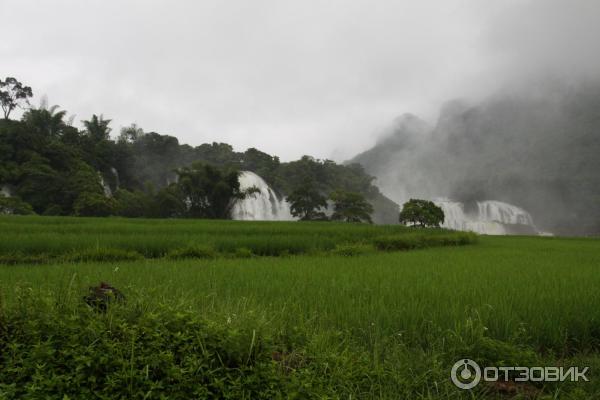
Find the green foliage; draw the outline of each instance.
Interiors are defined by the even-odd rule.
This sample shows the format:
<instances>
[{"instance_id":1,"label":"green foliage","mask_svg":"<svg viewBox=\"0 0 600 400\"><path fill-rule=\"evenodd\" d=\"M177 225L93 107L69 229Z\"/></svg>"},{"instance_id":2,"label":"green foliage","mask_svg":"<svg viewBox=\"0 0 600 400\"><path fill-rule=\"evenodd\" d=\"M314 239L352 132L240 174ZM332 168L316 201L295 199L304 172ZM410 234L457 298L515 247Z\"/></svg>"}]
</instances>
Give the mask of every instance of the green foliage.
<instances>
[{"instance_id":1,"label":"green foliage","mask_svg":"<svg viewBox=\"0 0 600 400\"><path fill-rule=\"evenodd\" d=\"M39 108L29 108L23 115L23 121L28 129L32 130L35 134L47 138L55 138L61 135L65 132L67 126L63 119L66 117L66 111L58 111L58 106L47 107L44 105Z\"/></svg>"},{"instance_id":2,"label":"green foliage","mask_svg":"<svg viewBox=\"0 0 600 400\"><path fill-rule=\"evenodd\" d=\"M371 216L373 212L373 208L360 193L350 192L341 190L337 190L330 195L330 199L334 202L334 212L331 218L334 220L339 220L347 222L365 222L372 223Z\"/></svg>"},{"instance_id":3,"label":"green foliage","mask_svg":"<svg viewBox=\"0 0 600 400\"><path fill-rule=\"evenodd\" d=\"M31 159L21 165L17 179L17 187L16 192L19 197L31 205L36 212L40 213L44 211L50 203L55 204L60 201L61 193L61 189L65 187L65 178L59 174L58 171L52 168L48 160L37 155L33 155Z\"/></svg>"},{"instance_id":4,"label":"green foliage","mask_svg":"<svg viewBox=\"0 0 600 400\"><path fill-rule=\"evenodd\" d=\"M124 143L133 143L139 139L145 134L142 128L134 123L127 127L123 127L120 132L119 138L119 142Z\"/></svg>"},{"instance_id":5,"label":"green foliage","mask_svg":"<svg viewBox=\"0 0 600 400\"><path fill-rule=\"evenodd\" d=\"M279 158L252 148L236 153L230 144L216 142L195 147L182 144L175 137L146 131L134 124L123 129L115 141L110 138L110 120L95 114L88 120L83 120L84 130L72 126L72 118L66 119L67 113L56 106L49 107L44 100L39 108L29 107L20 121L0 120L0 183L14 186L19 197L31 205L35 213L49 215L99 215L115 214L126 217L203 218L229 218L232 205L239 199L252 194L252 189L242 194L234 177L235 171L248 170L257 173L269 183L281 198L301 189L310 181L309 204L297 204L296 211L303 219L327 219L321 209L326 206L322 195L337 188L361 194L377 205L381 212L377 216L386 216L395 212L395 204L384 198L372 184L372 179L357 165L339 165L329 160L320 160L307 156L291 163L281 163ZM101 201L98 189L100 175L115 195L114 210L108 210L107 201ZM0 90L16 85L26 92L30 90L9 77ZM393 223L389 217L378 218L379 222ZM94 211L88 208L97 203L101 209Z\"/></svg>"},{"instance_id":6,"label":"green foliage","mask_svg":"<svg viewBox=\"0 0 600 400\"><path fill-rule=\"evenodd\" d=\"M44 211L42 215L47 216L59 216L64 214L64 211L62 207L56 204L50 204Z\"/></svg>"},{"instance_id":7,"label":"green foliage","mask_svg":"<svg viewBox=\"0 0 600 400\"><path fill-rule=\"evenodd\" d=\"M177 171L179 178L177 185L184 197L187 203L186 215L195 218L222 219L231 219L231 211L236 201L243 199L255 192L255 189L241 190L238 177L240 172L236 170L224 170L213 166L209 164L195 163L192 166L183 168Z\"/></svg>"},{"instance_id":8,"label":"green foliage","mask_svg":"<svg viewBox=\"0 0 600 400\"><path fill-rule=\"evenodd\" d=\"M327 203L326 199L316 188L314 183L306 182L300 186L293 190L286 198L287 202L289 202L292 215L304 221L319 220L323 220L327 219L325 214L321 210L327 208Z\"/></svg>"},{"instance_id":9,"label":"green foliage","mask_svg":"<svg viewBox=\"0 0 600 400\"><path fill-rule=\"evenodd\" d=\"M331 252L331 254L339 256L359 256L368 254L374 252L375 248L371 245L359 243L355 244L338 244Z\"/></svg>"},{"instance_id":10,"label":"green foliage","mask_svg":"<svg viewBox=\"0 0 600 400\"><path fill-rule=\"evenodd\" d=\"M598 240L589 238L483 237L480 245L409 252L370 252L357 257L343 255L270 258L195 260L167 260L46 265L0 268L0 397L4 399L53 398L148 398L354 399L593 398L600 389L596 373L600 366L598 331L600 300L595 291L600 282L597 272ZM470 392L455 388L448 377L453 364L466 356L483 366L590 366L590 382L574 382L514 385L515 393L496 392L496 385L482 384ZM154 234L198 224L212 233L224 225L236 225L256 235L272 233L273 224L202 221L151 221L114 219L94 220L70 218L14 217L13 233L49 231L55 243L60 230L87 232L95 239L114 230L115 224L140 227L134 233L150 244ZM358 224L315 223L307 224L283 224L301 240L358 230L363 234L392 228ZM127 302L112 302L103 314L86 305L83 299L99 281L107 281L125 295ZM449 232L423 229L416 232L442 236ZM414 229L393 227L399 231L416 234Z\"/></svg>"},{"instance_id":11,"label":"green foliage","mask_svg":"<svg viewBox=\"0 0 600 400\"><path fill-rule=\"evenodd\" d=\"M154 199L147 194L141 191L137 191L131 192L125 189L119 189L114 193L115 205L115 214L124 217L137 218L147 216L152 216L154 213ZM163 204L166 210L168 206Z\"/></svg>"},{"instance_id":12,"label":"green foliage","mask_svg":"<svg viewBox=\"0 0 600 400\"><path fill-rule=\"evenodd\" d=\"M16 197L7 197L0 193L0 215L4 214L13 215L27 215L34 214L32 207L27 203Z\"/></svg>"},{"instance_id":13,"label":"green foliage","mask_svg":"<svg viewBox=\"0 0 600 400\"><path fill-rule=\"evenodd\" d=\"M199 258L213 258L217 257L218 253L210 246L195 245L193 246L189 246L172 250L167 253L167 258L174 259Z\"/></svg>"},{"instance_id":14,"label":"green foliage","mask_svg":"<svg viewBox=\"0 0 600 400\"><path fill-rule=\"evenodd\" d=\"M105 141L109 139L111 130L109 127L111 120L105 120L102 115L98 116L94 114L90 120L83 120L82 122L85 128L85 132L91 140L95 143Z\"/></svg>"},{"instance_id":15,"label":"green foliage","mask_svg":"<svg viewBox=\"0 0 600 400\"><path fill-rule=\"evenodd\" d=\"M308 223L199 220L191 219L161 220L109 218L102 219L94 218L5 216L0 219L0 254L7 255L5 259L0 258L0 263L15 263L40 262L30 257L41 254L46 261L72 259L77 253L80 260L93 259L90 255L115 252L117 258L124 252L134 252L148 259L167 257L177 258L194 257L199 258L265 256L276 257L307 254L320 254L332 251L344 252L345 246L356 246L358 251L368 246L376 238L414 236L414 230L400 225L386 226L329 222L314 222ZM426 241L429 236L435 236L436 242L447 241L449 245L463 240L464 233L439 230L422 229L422 241ZM346 249L349 253L355 249Z\"/></svg>"},{"instance_id":16,"label":"green foliage","mask_svg":"<svg viewBox=\"0 0 600 400\"><path fill-rule=\"evenodd\" d=\"M236 248L233 254L234 258L250 258L254 256L254 254L251 249L249 249L245 247L238 247L240 248Z\"/></svg>"},{"instance_id":17,"label":"green foliage","mask_svg":"<svg viewBox=\"0 0 600 400\"><path fill-rule=\"evenodd\" d=\"M252 331L240 331L201 320L196 313L167 308L143 313L111 306L107 316L99 315L90 310L76 309L65 316L61 310L35 303L35 299L22 299L22 306L28 307L24 313L10 312L4 315L2 355L0 359L0 393L5 399L28 398L63 398L80 399L89 398L112 399L118 398L175 399L206 398L273 398L279 386L285 382L283 375L277 373L265 340Z\"/></svg>"},{"instance_id":18,"label":"green foliage","mask_svg":"<svg viewBox=\"0 0 600 400\"><path fill-rule=\"evenodd\" d=\"M387 251L408 250L431 247L442 246L458 246L476 243L477 237L474 233L468 232L457 232L451 233L438 234L434 233L426 234L409 234L393 236L385 236L376 238L372 241L378 250Z\"/></svg>"},{"instance_id":19,"label":"green foliage","mask_svg":"<svg viewBox=\"0 0 600 400\"><path fill-rule=\"evenodd\" d=\"M444 221L445 216L443 210L431 201L415 199L411 199L405 203L399 217L400 224L412 224L413 226L430 227L439 227Z\"/></svg>"},{"instance_id":20,"label":"green foliage","mask_svg":"<svg viewBox=\"0 0 600 400\"><path fill-rule=\"evenodd\" d=\"M76 216L99 217L105 217L114 214L115 205L113 199L109 198L102 194L83 192L79 196L75 201L74 206L74 211Z\"/></svg>"},{"instance_id":21,"label":"green foliage","mask_svg":"<svg viewBox=\"0 0 600 400\"><path fill-rule=\"evenodd\" d=\"M75 251L67 254L60 258L64 258L65 261L74 262L106 262L129 261L135 261L144 258L141 254L135 251L115 248L95 248L93 249L84 249Z\"/></svg>"},{"instance_id":22,"label":"green foliage","mask_svg":"<svg viewBox=\"0 0 600 400\"><path fill-rule=\"evenodd\" d=\"M160 190L155 196L156 212L149 215L164 218L177 218L186 216L188 211L188 206L185 200L185 196L180 187L176 184L172 184L167 187Z\"/></svg>"}]
</instances>

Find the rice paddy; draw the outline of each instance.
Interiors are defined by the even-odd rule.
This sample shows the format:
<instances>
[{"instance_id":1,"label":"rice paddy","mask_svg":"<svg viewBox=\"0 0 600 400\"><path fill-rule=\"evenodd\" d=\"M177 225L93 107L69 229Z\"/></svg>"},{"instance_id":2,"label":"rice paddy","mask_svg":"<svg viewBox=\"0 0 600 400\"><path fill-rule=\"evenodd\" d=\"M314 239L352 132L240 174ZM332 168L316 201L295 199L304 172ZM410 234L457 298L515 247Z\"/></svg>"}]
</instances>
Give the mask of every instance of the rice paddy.
<instances>
[{"instance_id":1,"label":"rice paddy","mask_svg":"<svg viewBox=\"0 0 600 400\"><path fill-rule=\"evenodd\" d=\"M75 342L69 347L83 362L102 364L94 372L100 385L93 396L112 398L102 377L107 374L128 383L114 393L124 398L391 398L594 398L600 395L598 379L600 336L600 240L591 238L479 237L475 240L449 239L458 234L445 231L414 230L402 227L319 223L283 223L51 218L0 218L0 256L54 255L35 264L23 262L0 266L0 321L4 321L0 336L0 398L39 398L39 387L75 398L87 398L74 385L59 379L64 368L51 365L66 345L61 336ZM483 383L469 392L455 387L449 379L453 363L466 356L484 365L569 365L590 367L589 382L556 382L498 385ZM197 329L224 344L204 359L212 367L196 375L167 342L149 338L151 329L188 338L180 343L195 343ZM89 286L106 281L123 291L127 302L112 304L107 313L94 312L81 301ZM62 259L59 254L84 254L95 249L109 249L138 254L135 260L121 257ZM108 371L94 347L97 341L109 343L119 364ZM32 350L50 341L59 347L51 357ZM229 351L236 351L229 363L210 364ZM176 366L182 370L176 378L166 378L162 371ZM162 354L160 366L148 361L150 350ZM405 236L415 245L388 245ZM19 345L24 355L18 358L9 348ZM22 378L25 389L10 385ZM156 327L154 318L164 322L168 328ZM220 378L230 383L216 390ZM184 386L209 392L187 392ZM64 357L76 357L65 351Z\"/></svg>"}]
</instances>

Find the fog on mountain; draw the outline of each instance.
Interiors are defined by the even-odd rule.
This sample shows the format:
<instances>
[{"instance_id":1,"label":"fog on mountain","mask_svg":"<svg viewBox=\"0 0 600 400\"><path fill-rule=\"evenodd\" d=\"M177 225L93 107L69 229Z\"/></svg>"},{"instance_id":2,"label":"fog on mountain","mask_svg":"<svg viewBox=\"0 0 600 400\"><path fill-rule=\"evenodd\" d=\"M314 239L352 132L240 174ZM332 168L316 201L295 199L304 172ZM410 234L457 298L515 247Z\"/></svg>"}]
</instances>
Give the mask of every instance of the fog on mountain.
<instances>
[{"instance_id":1,"label":"fog on mountain","mask_svg":"<svg viewBox=\"0 0 600 400\"><path fill-rule=\"evenodd\" d=\"M442 109L436 125L432 127L414 115L407 114L395 120L387 136L371 149L355 157L352 161L362 164L367 172L377 177L377 183L385 194L400 203L414 197L462 202L467 210L476 206L476 202L495 200L513 204L530 212L538 229L558 234L588 235L600 232L600 113L600 84L586 82L586 84L570 85L529 93L526 89L499 92L480 103L472 105L460 100L449 101Z\"/></svg>"}]
</instances>

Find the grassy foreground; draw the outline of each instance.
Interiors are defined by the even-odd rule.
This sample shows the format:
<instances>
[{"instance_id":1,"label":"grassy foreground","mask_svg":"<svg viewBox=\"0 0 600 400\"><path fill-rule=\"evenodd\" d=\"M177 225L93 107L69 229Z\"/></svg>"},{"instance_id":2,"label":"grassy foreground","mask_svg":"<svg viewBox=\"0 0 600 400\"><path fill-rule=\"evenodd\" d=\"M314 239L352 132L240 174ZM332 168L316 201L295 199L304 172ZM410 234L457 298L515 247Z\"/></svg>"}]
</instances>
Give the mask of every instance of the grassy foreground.
<instances>
[{"instance_id":1,"label":"grassy foreground","mask_svg":"<svg viewBox=\"0 0 600 400\"><path fill-rule=\"evenodd\" d=\"M600 398L600 291L600 240L516 237L481 237L477 244L457 247L436 247L397 252L317 252L320 239L334 240L330 250L349 242L363 246L366 239L412 234L400 228L332 224L252 223L238 227L254 232L238 235L243 239L274 231L272 239L291 231L314 247L298 256L285 251L278 257L143 258L135 261L78 262L0 266L0 399L25 398L246 398L527 398ZM470 392L455 388L449 379L451 366L462 357L470 357L483 366L590 366L590 382L500 385L481 384ZM106 280L123 291L128 302L111 306L106 314L95 312L82 301L88 286ZM85 220L79 231L82 241L107 240L118 243L108 225L123 226L123 220ZM173 231L160 237L171 241L185 227L200 232L220 229L218 223L198 221L157 221L156 232ZM12 236L4 229L0 236L19 247L16 235L45 234L40 226L39 231L23 229ZM56 235L47 235L47 244L32 238L41 254L46 248L61 249ZM60 220L39 218L41 227L49 221L56 230ZM161 241L147 234L135 246L147 238L157 246ZM72 251L70 242L63 240L63 250ZM19 226L20 220L9 218L11 226ZM33 219L22 219L24 226L37 222ZM81 224L78 220L64 219L68 230L69 222ZM2 254L10 249L3 241Z\"/></svg>"}]
</instances>

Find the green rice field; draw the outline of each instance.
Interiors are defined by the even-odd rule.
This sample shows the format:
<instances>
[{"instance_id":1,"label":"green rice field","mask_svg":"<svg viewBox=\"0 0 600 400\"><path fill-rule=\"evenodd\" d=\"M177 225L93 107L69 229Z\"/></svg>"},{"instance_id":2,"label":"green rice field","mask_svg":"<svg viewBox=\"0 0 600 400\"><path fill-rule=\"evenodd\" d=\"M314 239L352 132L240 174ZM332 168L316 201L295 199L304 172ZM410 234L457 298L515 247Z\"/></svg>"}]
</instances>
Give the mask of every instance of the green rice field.
<instances>
[{"instance_id":1,"label":"green rice field","mask_svg":"<svg viewBox=\"0 0 600 400\"><path fill-rule=\"evenodd\" d=\"M1 217L0 222L0 399L41 398L131 398L138 399L247 398L339 399L488 398L600 398L600 240L594 238L494 237L392 226L328 223L140 220L33 217ZM589 382L482 383L472 390L458 389L449 378L453 363L467 357L484 366L587 366ZM82 301L90 286L108 282L122 292L127 300L111 302L106 312L100 312Z\"/></svg>"}]
</instances>

